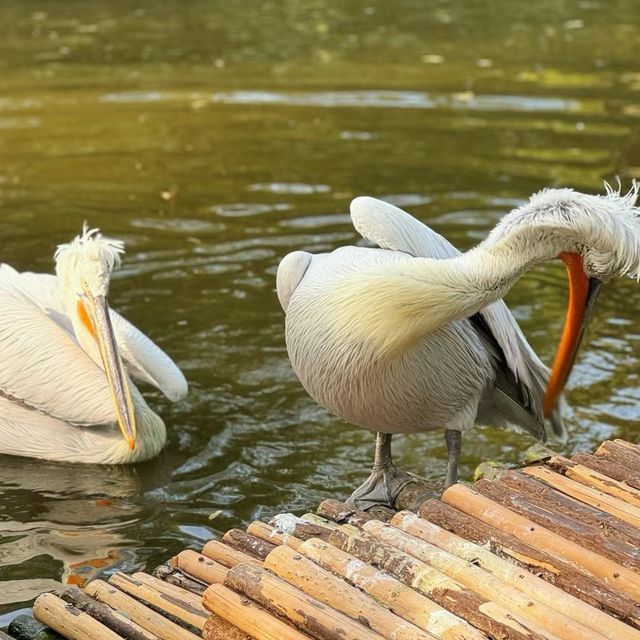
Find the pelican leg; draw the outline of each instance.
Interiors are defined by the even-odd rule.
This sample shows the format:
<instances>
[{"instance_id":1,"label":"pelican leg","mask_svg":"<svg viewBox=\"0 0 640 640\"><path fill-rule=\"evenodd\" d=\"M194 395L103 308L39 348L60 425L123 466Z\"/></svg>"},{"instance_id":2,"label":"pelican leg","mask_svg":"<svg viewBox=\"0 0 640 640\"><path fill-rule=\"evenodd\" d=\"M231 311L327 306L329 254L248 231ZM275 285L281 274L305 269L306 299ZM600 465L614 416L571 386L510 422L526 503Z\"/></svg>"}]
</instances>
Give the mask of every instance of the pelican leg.
<instances>
[{"instance_id":1,"label":"pelican leg","mask_svg":"<svg viewBox=\"0 0 640 640\"><path fill-rule=\"evenodd\" d=\"M447 446L448 456L447 471L445 483L445 489L449 487L457 482L458 467L461 450L461 444L462 434L459 430L447 429L445 432L445 439Z\"/></svg>"},{"instance_id":2,"label":"pelican leg","mask_svg":"<svg viewBox=\"0 0 640 640\"><path fill-rule=\"evenodd\" d=\"M391 446L392 434L378 432L376 436L376 444L374 462L372 472L365 482L355 490L347 501L349 505L362 510L366 510L376 506L385 506L393 508L395 500L402 488L411 482L415 482L411 475L397 468L392 460Z\"/></svg>"}]
</instances>

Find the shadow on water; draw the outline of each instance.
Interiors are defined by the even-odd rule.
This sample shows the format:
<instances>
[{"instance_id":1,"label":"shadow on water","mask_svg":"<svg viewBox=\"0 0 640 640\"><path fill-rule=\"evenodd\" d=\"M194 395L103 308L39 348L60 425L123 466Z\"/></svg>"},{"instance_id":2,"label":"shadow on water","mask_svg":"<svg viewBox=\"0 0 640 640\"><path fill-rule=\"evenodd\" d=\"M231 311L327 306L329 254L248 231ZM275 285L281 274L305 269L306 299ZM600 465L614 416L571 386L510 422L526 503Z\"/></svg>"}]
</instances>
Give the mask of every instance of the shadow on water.
<instances>
[{"instance_id":1,"label":"shadow on water","mask_svg":"<svg viewBox=\"0 0 640 640\"><path fill-rule=\"evenodd\" d=\"M111 287L111 303L173 355L188 377L192 389L186 402L172 406L153 390L143 390L168 425L169 444L157 460L132 468L91 468L0 458L0 627L40 591L120 570L150 569L183 547L192 547L230 527L283 510L306 510L328 495L344 497L368 472L374 437L330 417L307 397L290 370L284 346L282 316L273 289L278 259L294 248L323 252L357 240L347 214L350 198L363 193L381 197L411 211L464 250L483 238L502 214L542 187L562 185L595 192L617 174L626 182L640 175L638 42L640 21L634 0L467 3L402 1L179 2L113 1L44 3L26 0L0 5L0 259L22 270L51 271L54 246L73 237L84 220L127 242L127 256ZM637 439L640 432L640 290L631 280L611 283L603 294L571 382L570 442L561 452L589 449L610 435ZM566 297L565 278L558 264L529 272L507 299L535 349L550 362L561 330ZM465 440L461 472L468 479L478 462L488 458L515 464L530 438L488 428L474 430ZM396 439L396 458L403 466L437 480L444 474L444 441L439 433Z\"/></svg>"}]
</instances>

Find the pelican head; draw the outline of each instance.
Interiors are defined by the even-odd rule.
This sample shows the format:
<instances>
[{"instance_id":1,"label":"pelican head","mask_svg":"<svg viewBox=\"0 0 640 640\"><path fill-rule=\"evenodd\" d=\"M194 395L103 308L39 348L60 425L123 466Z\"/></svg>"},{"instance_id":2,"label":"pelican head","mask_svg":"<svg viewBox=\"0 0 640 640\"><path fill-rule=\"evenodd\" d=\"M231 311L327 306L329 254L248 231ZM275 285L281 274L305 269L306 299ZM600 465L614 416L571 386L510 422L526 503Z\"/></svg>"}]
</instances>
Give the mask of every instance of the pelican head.
<instances>
[{"instance_id":1,"label":"pelican head","mask_svg":"<svg viewBox=\"0 0 640 640\"><path fill-rule=\"evenodd\" d=\"M96 363L104 369L114 402L120 428L123 436L132 450L135 446L136 422L128 378L117 345L111 321L107 300L111 274L120 264L124 248L122 241L104 237L98 229L90 229L85 222L82 233L74 238L70 243L59 245L55 253L56 272L66 299L76 335L81 346Z\"/></svg>"},{"instance_id":2,"label":"pelican head","mask_svg":"<svg viewBox=\"0 0 640 640\"><path fill-rule=\"evenodd\" d=\"M558 257L565 263L569 281L569 303L563 332L549 380L543 408L545 415L549 415L555 406L565 386L602 284L615 276L627 276L640 280L640 209L636 206L640 185L636 182L628 193L624 194L605 183L606 195L591 195L575 192L570 189L546 189L532 196L529 202L505 217L494 232L499 238L506 231L528 223L532 234L543 233L546 242L537 242L537 246L546 246L549 253L548 258ZM526 243L519 247L523 252L537 237L524 234L520 238Z\"/></svg>"}]
</instances>

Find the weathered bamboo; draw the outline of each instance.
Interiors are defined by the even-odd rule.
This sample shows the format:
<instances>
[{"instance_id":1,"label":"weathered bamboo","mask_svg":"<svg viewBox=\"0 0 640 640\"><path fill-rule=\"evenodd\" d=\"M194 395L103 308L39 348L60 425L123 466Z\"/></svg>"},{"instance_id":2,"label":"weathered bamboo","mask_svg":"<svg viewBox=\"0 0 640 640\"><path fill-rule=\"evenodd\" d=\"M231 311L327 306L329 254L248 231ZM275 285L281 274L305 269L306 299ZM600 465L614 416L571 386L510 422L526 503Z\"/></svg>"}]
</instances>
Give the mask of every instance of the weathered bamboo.
<instances>
[{"instance_id":1,"label":"weathered bamboo","mask_svg":"<svg viewBox=\"0 0 640 640\"><path fill-rule=\"evenodd\" d=\"M263 562L245 553L231 547L219 541L213 540L205 544L201 554L228 568L244 563L254 564L261 567Z\"/></svg>"},{"instance_id":2,"label":"weathered bamboo","mask_svg":"<svg viewBox=\"0 0 640 640\"><path fill-rule=\"evenodd\" d=\"M606 476L628 485L636 489L640 489L640 472L635 472L627 466L624 466L611 458L602 456L595 456L591 454L580 453L573 456L573 461L596 471Z\"/></svg>"},{"instance_id":3,"label":"weathered bamboo","mask_svg":"<svg viewBox=\"0 0 640 640\"><path fill-rule=\"evenodd\" d=\"M525 594L520 590L501 580L478 566L476 562L468 562L456 556L389 524L377 522L371 522L364 525L364 530L375 537L434 567L486 599L500 604L512 612L515 618L521 622L523 626L534 630L542 637L556 637L565 640L603 640L603 636L573 619L543 603L538 599Z\"/></svg>"},{"instance_id":4,"label":"weathered bamboo","mask_svg":"<svg viewBox=\"0 0 640 640\"><path fill-rule=\"evenodd\" d=\"M149 632L104 604L99 602L80 590L78 587L72 586L65 590L61 595L61 599L69 603L98 621L126 640L158 640L156 635Z\"/></svg>"},{"instance_id":5,"label":"weathered bamboo","mask_svg":"<svg viewBox=\"0 0 640 640\"><path fill-rule=\"evenodd\" d=\"M0 631L0 640L14 640L4 632L1 629Z\"/></svg>"},{"instance_id":6,"label":"weathered bamboo","mask_svg":"<svg viewBox=\"0 0 640 640\"><path fill-rule=\"evenodd\" d=\"M220 584L213 584L205 592L203 601L208 610L229 622L256 640L309 640L309 636L300 632L280 619L275 617L251 600ZM205 640L210 640L210 636L204 634Z\"/></svg>"},{"instance_id":7,"label":"weathered bamboo","mask_svg":"<svg viewBox=\"0 0 640 640\"><path fill-rule=\"evenodd\" d=\"M121 573L115 573L109 579L109 583L131 595L153 606L198 629L202 629L207 617L199 597L195 596L154 578L139 573L131 576Z\"/></svg>"},{"instance_id":8,"label":"weathered bamboo","mask_svg":"<svg viewBox=\"0 0 640 640\"><path fill-rule=\"evenodd\" d=\"M579 626L587 627L594 637L602 636L614 640L640 640L640 634L625 624L573 596L491 553L490 551L445 530L440 527L417 516L411 512L406 511L397 514L392 520L391 524L424 541L451 553L465 561L483 569L505 583L562 614L563 618L570 617L572 622Z\"/></svg>"},{"instance_id":9,"label":"weathered bamboo","mask_svg":"<svg viewBox=\"0 0 640 640\"><path fill-rule=\"evenodd\" d=\"M31 617L33 616L22 614L13 619L9 625L8 630L10 640L63 640L62 636L45 625Z\"/></svg>"},{"instance_id":10,"label":"weathered bamboo","mask_svg":"<svg viewBox=\"0 0 640 640\"><path fill-rule=\"evenodd\" d=\"M209 616L202 631L202 635L205 640L253 640L253 638L213 612L209 612Z\"/></svg>"},{"instance_id":11,"label":"weathered bamboo","mask_svg":"<svg viewBox=\"0 0 640 640\"><path fill-rule=\"evenodd\" d=\"M632 524L640 528L640 509L617 498L608 495L599 490L593 489L543 467L530 467L523 469L523 472L548 484L556 489L581 501L596 507Z\"/></svg>"},{"instance_id":12,"label":"weathered bamboo","mask_svg":"<svg viewBox=\"0 0 640 640\"><path fill-rule=\"evenodd\" d=\"M191 550L186 550L181 552L171 560L173 564L195 578L207 584L223 583L229 568L201 554Z\"/></svg>"},{"instance_id":13,"label":"weathered bamboo","mask_svg":"<svg viewBox=\"0 0 640 640\"><path fill-rule=\"evenodd\" d=\"M565 560L576 567L579 567L594 577L600 579L607 585L613 586L637 601L640 597L640 577L628 569L608 559L562 537L542 527L468 488L460 484L456 484L446 490L441 497L443 501L479 519L519 538L526 543L543 548L550 554Z\"/></svg>"},{"instance_id":14,"label":"weathered bamboo","mask_svg":"<svg viewBox=\"0 0 640 640\"><path fill-rule=\"evenodd\" d=\"M319 527L333 531L342 528L349 528L354 531L357 531L357 527L349 524L340 525L335 522L314 513L307 513L302 516L302 520ZM322 536L316 536L322 539Z\"/></svg>"},{"instance_id":15,"label":"weathered bamboo","mask_svg":"<svg viewBox=\"0 0 640 640\"><path fill-rule=\"evenodd\" d=\"M622 619L640 629L640 614L634 600L607 586L600 581L582 572L575 567L539 548L528 545L515 537L438 500L429 500L422 504L419 513L421 517L472 542L486 546L495 554L508 560L516 565L533 572L537 575L588 603Z\"/></svg>"},{"instance_id":16,"label":"weathered bamboo","mask_svg":"<svg viewBox=\"0 0 640 640\"><path fill-rule=\"evenodd\" d=\"M520 495L542 508L569 517L579 525L587 525L592 527L591 535L600 534L610 539L617 540L633 547L637 547L638 530L630 524L592 506L588 505L568 496L525 474L518 472L509 472L502 478L500 485L513 489Z\"/></svg>"},{"instance_id":17,"label":"weathered bamboo","mask_svg":"<svg viewBox=\"0 0 640 640\"><path fill-rule=\"evenodd\" d=\"M295 549L299 547L303 543L302 539L288 533L282 533L270 525L259 521L255 521L247 527L247 532L261 539L276 545L286 545Z\"/></svg>"},{"instance_id":18,"label":"weathered bamboo","mask_svg":"<svg viewBox=\"0 0 640 640\"><path fill-rule=\"evenodd\" d=\"M343 502L332 499L327 499L322 502L317 509L317 514L338 524L350 524L358 527L370 520L377 519L387 521L394 515L395 511L389 509L388 517L380 518L368 512L362 511L350 506Z\"/></svg>"},{"instance_id":19,"label":"weathered bamboo","mask_svg":"<svg viewBox=\"0 0 640 640\"><path fill-rule=\"evenodd\" d=\"M240 529L231 529L225 533L222 539L225 543L259 560L264 560L267 556L275 547L272 543L266 542Z\"/></svg>"},{"instance_id":20,"label":"weathered bamboo","mask_svg":"<svg viewBox=\"0 0 640 640\"><path fill-rule=\"evenodd\" d=\"M342 577L349 583L367 593L402 618L409 621L442 640L487 640L486 635L463 620L395 578L386 574L353 556L319 539L310 539L298 548L298 552L308 558L321 567Z\"/></svg>"},{"instance_id":21,"label":"weathered bamboo","mask_svg":"<svg viewBox=\"0 0 640 640\"><path fill-rule=\"evenodd\" d=\"M34 617L69 640L123 640L120 636L87 614L79 610L72 605L65 602L55 594L46 593L39 596L34 602L33 609Z\"/></svg>"},{"instance_id":22,"label":"weathered bamboo","mask_svg":"<svg viewBox=\"0 0 640 640\"><path fill-rule=\"evenodd\" d=\"M386 638L393 640L433 640L434 636L425 632L381 606L371 598L338 577L320 567L289 547L281 546L273 550L265 560L265 568L308 595L361 623Z\"/></svg>"},{"instance_id":23,"label":"weathered bamboo","mask_svg":"<svg viewBox=\"0 0 640 640\"><path fill-rule=\"evenodd\" d=\"M640 462L640 448L636 445L624 440L618 439L614 439L616 440L603 442L596 451L596 455L600 455L603 451L615 457L618 457L623 460L630 462L632 466L637 467Z\"/></svg>"},{"instance_id":24,"label":"weathered bamboo","mask_svg":"<svg viewBox=\"0 0 640 640\"><path fill-rule=\"evenodd\" d=\"M381 636L334 609L325 605L278 577L271 574L263 568L248 564L241 564L230 570L225 581L226 586L246 596L271 612L284 617L297 627L317 640L382 640Z\"/></svg>"},{"instance_id":25,"label":"weathered bamboo","mask_svg":"<svg viewBox=\"0 0 640 640\"><path fill-rule=\"evenodd\" d=\"M628 503L640 508L640 490L631 487L598 472L588 468L580 464L575 464L574 466L566 470L565 475L570 478L576 481L601 491L607 494L620 499Z\"/></svg>"},{"instance_id":26,"label":"weathered bamboo","mask_svg":"<svg viewBox=\"0 0 640 640\"><path fill-rule=\"evenodd\" d=\"M192 576L188 575L180 569L176 567L172 567L165 565L160 565L153 570L152 575L157 578L175 586L202 596L207 585L195 579L196 576Z\"/></svg>"},{"instance_id":27,"label":"weathered bamboo","mask_svg":"<svg viewBox=\"0 0 640 640\"><path fill-rule=\"evenodd\" d=\"M161 615L140 602L121 591L114 586L100 580L95 580L85 586L85 591L93 598L108 605L114 609L125 613L130 619L162 640L198 640L198 636Z\"/></svg>"},{"instance_id":28,"label":"weathered bamboo","mask_svg":"<svg viewBox=\"0 0 640 640\"><path fill-rule=\"evenodd\" d=\"M330 542L348 553L385 571L429 598L444 608L464 619L489 635L505 639L531 640L543 637L524 626L514 618L513 614L498 603L491 602L425 563L363 532L336 531L332 534Z\"/></svg>"},{"instance_id":29,"label":"weathered bamboo","mask_svg":"<svg viewBox=\"0 0 640 640\"><path fill-rule=\"evenodd\" d=\"M313 537L316 538L326 539L330 535L330 531L326 526L316 525L300 517L295 516L292 514L279 514L271 519L268 524L280 533L294 536L302 540L305 540Z\"/></svg>"},{"instance_id":30,"label":"weathered bamboo","mask_svg":"<svg viewBox=\"0 0 640 640\"><path fill-rule=\"evenodd\" d=\"M636 569L640 568L640 552L637 548L619 539L602 535L602 530L588 524L584 520L575 518L565 511L553 510L553 504L545 500L546 495L538 495L533 499L504 482L496 483L480 480L474 484L474 489L483 495L559 535L606 557L622 565ZM541 482L537 484L544 486ZM575 508L574 513L579 510Z\"/></svg>"}]
</instances>

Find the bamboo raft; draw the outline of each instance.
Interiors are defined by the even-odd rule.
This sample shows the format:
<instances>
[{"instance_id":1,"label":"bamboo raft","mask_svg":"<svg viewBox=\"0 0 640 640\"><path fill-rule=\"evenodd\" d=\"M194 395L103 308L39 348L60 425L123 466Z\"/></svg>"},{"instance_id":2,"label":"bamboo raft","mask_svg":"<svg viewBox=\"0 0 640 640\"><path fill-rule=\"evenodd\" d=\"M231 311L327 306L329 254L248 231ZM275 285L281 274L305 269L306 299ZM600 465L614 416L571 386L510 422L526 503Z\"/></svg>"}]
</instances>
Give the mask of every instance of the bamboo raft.
<instances>
[{"instance_id":1,"label":"bamboo raft","mask_svg":"<svg viewBox=\"0 0 640 640\"><path fill-rule=\"evenodd\" d=\"M152 574L114 574L107 581L94 580L82 590L72 586L59 596L48 593L37 598L32 613L42 624L27 632L18 618L9 629L11 637L23 640L54 638L112 640L310 640L488 640L639 640L640 632L640 447L621 440L604 442L594 454L576 454L571 460L557 455L532 466L506 472L495 480L480 480L470 487L459 484L447 489L440 500L427 499L414 511L408 510L421 487L410 485L398 498L398 511L381 509L364 513L331 499L322 503L315 514L275 516L269 524L254 521L247 530L230 529L220 541L212 540L199 552L187 549Z\"/></svg>"}]
</instances>

